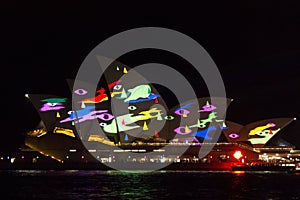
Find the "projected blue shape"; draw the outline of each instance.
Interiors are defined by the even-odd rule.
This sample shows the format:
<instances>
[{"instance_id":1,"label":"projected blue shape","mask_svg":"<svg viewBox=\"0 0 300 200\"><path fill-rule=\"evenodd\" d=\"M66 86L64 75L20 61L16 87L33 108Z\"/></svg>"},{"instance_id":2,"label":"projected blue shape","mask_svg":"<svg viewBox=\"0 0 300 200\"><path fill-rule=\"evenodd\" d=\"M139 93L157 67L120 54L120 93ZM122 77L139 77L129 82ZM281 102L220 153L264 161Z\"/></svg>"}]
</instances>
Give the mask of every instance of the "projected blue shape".
<instances>
[{"instance_id":1,"label":"projected blue shape","mask_svg":"<svg viewBox=\"0 0 300 200\"><path fill-rule=\"evenodd\" d=\"M127 141L129 140L128 135L126 133L124 140Z\"/></svg>"},{"instance_id":2,"label":"projected blue shape","mask_svg":"<svg viewBox=\"0 0 300 200\"><path fill-rule=\"evenodd\" d=\"M211 126L206 129L198 131L192 134L192 136L198 137L210 140L212 140L212 137L208 136L208 133L217 129L216 128L215 126Z\"/></svg>"},{"instance_id":3,"label":"projected blue shape","mask_svg":"<svg viewBox=\"0 0 300 200\"><path fill-rule=\"evenodd\" d=\"M131 100L127 102L130 103L135 103L148 101L156 99L157 98L161 96L158 94L151 93L147 98L140 98L136 100Z\"/></svg>"},{"instance_id":4,"label":"projected blue shape","mask_svg":"<svg viewBox=\"0 0 300 200\"><path fill-rule=\"evenodd\" d=\"M75 115L75 112L72 112L70 115L70 119L75 119L81 117L82 117L88 114L93 110L95 109L95 106L86 106L86 107L80 110L77 110Z\"/></svg>"},{"instance_id":5,"label":"projected blue shape","mask_svg":"<svg viewBox=\"0 0 300 200\"><path fill-rule=\"evenodd\" d=\"M181 107L176 109L176 111L179 110L183 109L190 108L192 104L196 104L193 102L189 103L187 103L187 104Z\"/></svg>"}]
</instances>

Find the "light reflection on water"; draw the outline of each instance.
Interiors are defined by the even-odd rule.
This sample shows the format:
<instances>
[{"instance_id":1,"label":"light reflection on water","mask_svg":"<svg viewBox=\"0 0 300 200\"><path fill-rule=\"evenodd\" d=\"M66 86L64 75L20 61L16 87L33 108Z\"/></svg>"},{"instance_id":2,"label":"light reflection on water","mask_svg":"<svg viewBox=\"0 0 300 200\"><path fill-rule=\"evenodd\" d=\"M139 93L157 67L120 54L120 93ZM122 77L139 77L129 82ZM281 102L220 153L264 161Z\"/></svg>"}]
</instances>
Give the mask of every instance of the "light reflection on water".
<instances>
[{"instance_id":1,"label":"light reflection on water","mask_svg":"<svg viewBox=\"0 0 300 200\"><path fill-rule=\"evenodd\" d=\"M186 198L195 199L294 199L300 199L300 192L298 188L300 184L300 175L297 173L271 172L231 172L227 171L223 172L203 171L157 171L147 172L143 171L138 173L119 171L75 170L53 170L49 171L37 170L16 170L14 171L0 171L1 189L1 199L96 199L182 199Z\"/></svg>"}]
</instances>

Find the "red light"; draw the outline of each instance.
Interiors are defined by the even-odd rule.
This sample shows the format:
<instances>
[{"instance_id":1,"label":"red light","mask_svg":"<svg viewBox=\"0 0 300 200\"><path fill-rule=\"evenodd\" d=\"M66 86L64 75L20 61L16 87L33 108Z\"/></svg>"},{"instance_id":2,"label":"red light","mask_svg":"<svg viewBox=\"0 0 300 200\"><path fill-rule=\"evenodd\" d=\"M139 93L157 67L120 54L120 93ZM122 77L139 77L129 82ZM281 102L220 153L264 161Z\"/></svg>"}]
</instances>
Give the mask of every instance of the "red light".
<instances>
[{"instance_id":1,"label":"red light","mask_svg":"<svg viewBox=\"0 0 300 200\"><path fill-rule=\"evenodd\" d=\"M235 153L233 155L235 158L239 160L239 159L244 156L242 154L241 151L235 151Z\"/></svg>"}]
</instances>

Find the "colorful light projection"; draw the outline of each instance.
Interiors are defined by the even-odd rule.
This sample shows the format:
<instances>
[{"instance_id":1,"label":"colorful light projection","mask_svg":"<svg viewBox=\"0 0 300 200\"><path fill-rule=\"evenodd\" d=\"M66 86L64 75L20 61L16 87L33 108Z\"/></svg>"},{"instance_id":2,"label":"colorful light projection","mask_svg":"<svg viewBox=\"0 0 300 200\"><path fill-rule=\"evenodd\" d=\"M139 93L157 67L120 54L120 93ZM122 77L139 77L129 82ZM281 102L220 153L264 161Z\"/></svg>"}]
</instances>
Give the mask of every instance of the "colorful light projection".
<instances>
[{"instance_id":1,"label":"colorful light projection","mask_svg":"<svg viewBox=\"0 0 300 200\"><path fill-rule=\"evenodd\" d=\"M131 100L127 102L130 103L136 103L148 101L153 100L155 100L156 103L158 103L158 98L161 96L158 94L151 93L148 97L144 98L140 98L135 100Z\"/></svg>"},{"instance_id":2,"label":"colorful light projection","mask_svg":"<svg viewBox=\"0 0 300 200\"><path fill-rule=\"evenodd\" d=\"M217 108L213 105L211 105L207 100L206 105L202 106L203 109L202 110L198 110L198 112L210 112L216 109Z\"/></svg>"},{"instance_id":3,"label":"colorful light projection","mask_svg":"<svg viewBox=\"0 0 300 200\"><path fill-rule=\"evenodd\" d=\"M230 135L229 133L229 137L232 139L235 139L240 137L239 134L235 133L231 133Z\"/></svg>"},{"instance_id":4,"label":"colorful light projection","mask_svg":"<svg viewBox=\"0 0 300 200\"><path fill-rule=\"evenodd\" d=\"M243 141L247 141L248 140L248 136L246 135L241 135L240 132L244 127L243 125L230 121L226 120L225 122L227 126L227 129L225 129L222 131L225 136L229 142Z\"/></svg>"},{"instance_id":5,"label":"colorful light projection","mask_svg":"<svg viewBox=\"0 0 300 200\"><path fill-rule=\"evenodd\" d=\"M145 120L154 119L160 121L167 120L165 121L170 121L174 120L174 116L168 115L163 116L162 111L156 107L146 110L141 111L137 114L128 114L115 117L106 110L96 110L94 106L81 106L82 108L76 111L69 111L69 117L64 119L60 121L60 123L73 122L72 124L77 123L81 123L89 120L98 119L103 121L99 123L105 133L115 134L119 132L124 132L129 131L135 129L141 129L142 131L146 131L150 130ZM206 102L206 105L202 106L202 110L198 110L195 112L210 112L206 119L199 119L196 124L188 125L184 127L179 127L173 131L181 135L186 135L189 137L197 137L209 139L213 139L209 136L209 133L217 129L217 126L206 127L209 122L218 121L216 112L212 112L217 107ZM144 85L140 87L134 87L132 91L136 92L130 96L126 95L128 99L139 98L134 100L135 102L140 102L146 98L142 97L149 95L146 99L153 99L148 97L152 95L156 98L160 96L151 93L151 88ZM181 116L189 114L191 107L196 102L190 102L175 111L175 115ZM81 89L77 89L78 95L83 95L89 91ZM118 81L111 83L110 88L114 85L115 89L121 89L121 86L117 85ZM133 105L129 105L127 109L133 111L137 109L137 106ZM192 128L207 128L206 129L197 131L193 131ZM143 121L143 125L138 125L134 123L139 121ZM82 99L81 103L88 102ZM158 132L155 132L154 135L158 136ZM219 127L224 129L227 127L221 126ZM102 87L99 91L102 91ZM129 100L129 102L133 101L133 100ZM139 90L141 92L139 95Z\"/></svg>"},{"instance_id":6,"label":"colorful light projection","mask_svg":"<svg viewBox=\"0 0 300 200\"><path fill-rule=\"evenodd\" d=\"M267 119L255 122L248 124L241 129L238 133L240 137L235 140L237 141L248 141L253 145L264 145L280 131L284 127L293 121L293 118L275 118L271 119Z\"/></svg>"},{"instance_id":7,"label":"colorful light projection","mask_svg":"<svg viewBox=\"0 0 300 200\"><path fill-rule=\"evenodd\" d=\"M60 123L63 123L73 121L76 123L80 123L89 120L99 119L105 121L109 121L113 119L115 117L112 114L108 113L108 110L95 110L90 112L85 115L81 115L80 117L76 117L76 112L78 111L71 111L70 117L69 117L65 119L60 121Z\"/></svg>"},{"instance_id":8,"label":"colorful light projection","mask_svg":"<svg viewBox=\"0 0 300 200\"><path fill-rule=\"evenodd\" d=\"M162 111L155 107L153 108L152 108L149 110L140 112L139 114L141 115L139 120L149 120L147 119L157 118L157 120L162 120L161 113Z\"/></svg>"},{"instance_id":9,"label":"colorful light projection","mask_svg":"<svg viewBox=\"0 0 300 200\"><path fill-rule=\"evenodd\" d=\"M186 135L190 134L191 138L192 137L197 137L205 139L212 140L212 137L209 136L210 132L217 130L217 126L213 125L214 126L209 126L208 128L194 132L187 126L181 126L175 129L174 132L181 135ZM226 129L226 127L220 126L218 127L222 130ZM193 133L191 134L189 133Z\"/></svg>"},{"instance_id":10,"label":"colorful light projection","mask_svg":"<svg viewBox=\"0 0 300 200\"><path fill-rule=\"evenodd\" d=\"M253 122L244 126L233 122L227 121L225 122L229 125L227 130L223 130L224 135L225 135L228 140L228 141L233 142L239 141L240 142L249 142L253 145L264 145L275 135L284 127L292 121L293 121L293 118L275 118L271 119L267 119L255 122Z\"/></svg>"},{"instance_id":11,"label":"colorful light projection","mask_svg":"<svg viewBox=\"0 0 300 200\"><path fill-rule=\"evenodd\" d=\"M181 126L177 127L175 130L174 128L174 132L176 132L178 134L182 135L186 135L192 132L192 130L187 126Z\"/></svg>"},{"instance_id":12,"label":"colorful light projection","mask_svg":"<svg viewBox=\"0 0 300 200\"><path fill-rule=\"evenodd\" d=\"M208 129L200 130L192 134L192 136L198 137L210 140L214 139L213 138L209 136L209 134L212 130L213 131L217 130L216 126L209 126L211 127L206 128Z\"/></svg>"},{"instance_id":13,"label":"colorful light projection","mask_svg":"<svg viewBox=\"0 0 300 200\"><path fill-rule=\"evenodd\" d=\"M124 102L128 102L132 100L136 100L140 98L147 98L151 93L151 89L149 85L140 85L138 86L137 86L131 89L128 89L128 91L130 94L125 100L124 98Z\"/></svg>"},{"instance_id":14,"label":"colorful light projection","mask_svg":"<svg viewBox=\"0 0 300 200\"><path fill-rule=\"evenodd\" d=\"M229 132L227 127L222 120L217 120L217 106L213 105L206 101L206 104L201 107L202 109L195 111L201 113L207 113L207 117L203 119L198 119L195 124L189 124L173 128L174 133L191 138L196 137L211 140L210 133L218 129L219 128L225 132L228 131L225 135L229 141L249 141L253 144L265 144L277 133L285 126L293 120L293 118L286 118L270 119L249 124L238 130ZM115 134L119 132L124 132L136 129L140 129L144 131L150 130L145 120L153 119L160 121L167 120L170 124L176 116L186 118L189 122L188 118L192 111L194 111L193 106L196 102L190 102L172 112L163 114L161 110L155 107L148 110L143 110L135 114L132 113L115 117L106 109L96 110L94 106L85 106L79 110L69 112L69 117L59 121L62 123L71 122L80 123L90 120L97 119L102 120L99 124L101 126L105 133L111 133ZM121 81L114 81L109 87L118 90L122 90L122 92L110 93L116 96L119 94L117 98L127 103L133 104L148 101L160 97L160 95L152 93L149 85L142 85L129 89L127 93L123 87L117 83ZM65 104L68 98L55 98L46 98L37 101L44 103L39 108L39 112L52 111L56 111L67 107ZM83 89L78 89L74 92L83 96L89 92ZM136 105L128 105L128 111L136 111L139 107ZM212 122L223 122L223 125L207 126ZM53 117L53 115L47 117L43 116L44 121L47 121L49 117ZM102 88L98 92L104 95L104 89ZM143 125L138 125L133 123L141 121ZM158 132L153 131L153 134L158 138ZM197 131L193 130L193 128L202 129ZM40 105L35 102L34 105ZM47 129L50 126L48 122ZM231 128L231 124L229 124L229 129ZM34 98L29 98L35 101Z\"/></svg>"},{"instance_id":15,"label":"colorful light projection","mask_svg":"<svg viewBox=\"0 0 300 200\"><path fill-rule=\"evenodd\" d=\"M99 103L105 101L109 100L108 99L108 97L106 93L105 94L105 90L102 86L99 90L97 90L98 95L94 97L91 98L87 98L80 101L77 103ZM121 80L117 80L119 81L116 81L110 84L108 84L108 88L111 89L119 83L121 82ZM113 96L117 94L119 94L122 92L110 92L110 95ZM78 90L74 90L77 91L81 89L76 89ZM88 92L87 90L86 93Z\"/></svg>"},{"instance_id":16,"label":"colorful light projection","mask_svg":"<svg viewBox=\"0 0 300 200\"><path fill-rule=\"evenodd\" d=\"M274 123L270 123L266 124L267 125L257 127L249 132L249 136L258 135L264 130L268 128L274 127L277 125Z\"/></svg>"},{"instance_id":17,"label":"colorful light projection","mask_svg":"<svg viewBox=\"0 0 300 200\"><path fill-rule=\"evenodd\" d=\"M110 84L109 83L107 88L115 90L111 92L110 91L110 96L122 100L127 103L135 103L153 100L157 101L157 100L160 96L159 94L151 93L151 88L148 84L143 85L139 85L131 89L130 90L129 88L127 93L121 84L117 84L121 82L121 79ZM100 103L108 100L108 97L103 87L102 87L98 90L97 91L98 95L94 97L91 98L87 98L80 101L77 103ZM88 91L84 89L78 89L74 91L74 92L79 95L84 95L88 93ZM115 91L117 90L121 90L122 88L122 91Z\"/></svg>"},{"instance_id":18,"label":"colorful light projection","mask_svg":"<svg viewBox=\"0 0 300 200\"><path fill-rule=\"evenodd\" d=\"M154 108L147 110L147 107L140 103L139 108L135 105L129 105L128 108L130 114L115 116L109 113L105 113L106 116L111 115L106 119L110 119L107 121L101 119L103 113L96 113L92 109L90 114L86 113L80 118L75 121L78 123L97 118L103 121L99 123L105 133L112 133L114 134L119 132L128 131L139 128L141 128L145 131L148 130L147 124L144 123L144 126L133 124L134 123L140 121L142 122L151 119L155 118L158 120L162 120L161 112L156 108ZM122 75L127 73L127 67L122 67L118 64L115 68L109 68L104 74L106 81L112 82L107 86L111 92L109 94L111 98L117 99L125 103L134 104L148 101L153 100L158 103L159 94L155 94L156 90L151 88L150 84L131 85L127 88L125 88L119 83L123 82L120 79ZM85 104L92 103L101 103L108 100L108 96L105 92L104 87L102 87L97 91L98 95L92 98L88 98L78 101L78 103L81 103L81 108L84 109L89 106ZM101 110L106 110L106 104L96 104L103 107ZM70 115L70 117L60 122L67 122L71 119L75 120ZM142 110L136 114L132 114L132 111L136 111L138 108ZM81 93L84 93L82 88L74 91L81 90ZM123 74L117 72L123 71ZM79 118L78 113L77 114L77 118ZM83 82L83 85L87 84Z\"/></svg>"},{"instance_id":19,"label":"colorful light projection","mask_svg":"<svg viewBox=\"0 0 300 200\"><path fill-rule=\"evenodd\" d=\"M64 104L67 100L67 98L49 98L41 100L41 102L47 102L45 103L44 103L40 109L41 112L49 111L58 110L65 108Z\"/></svg>"},{"instance_id":20,"label":"colorful light projection","mask_svg":"<svg viewBox=\"0 0 300 200\"><path fill-rule=\"evenodd\" d=\"M133 113L117 116L116 118L105 109L101 110L97 110L92 106L86 106L85 104L89 103L93 103L97 102L100 103L106 100L107 96L105 93L104 88L100 88L100 90L96 91L100 94L93 98L87 98L77 102L82 104L81 109L76 111L71 111L68 118L60 121L60 123L71 122L69 121L80 123L88 120L97 119L103 120L99 124L102 128L105 133L110 133L115 134L119 132L128 131L142 127L144 131L149 130L145 121L143 126L133 125L133 123L140 121L144 121L155 118L159 121L163 120L161 114L161 110L155 107L148 110L142 110L137 115L131 114ZM152 91L150 85L144 84L136 86L126 92L125 88L119 84L121 80L109 84L108 88L111 89L122 91L123 92L110 92L111 96L124 102L125 103L129 103L131 104L143 102L151 100L156 100L160 95L150 92ZM132 111L137 110L137 106L133 105L129 105L127 110ZM140 107L144 107L142 104ZM78 91L78 89L74 91ZM111 120L111 122L107 122ZM80 92L83 93L83 91Z\"/></svg>"},{"instance_id":21,"label":"colorful light projection","mask_svg":"<svg viewBox=\"0 0 300 200\"><path fill-rule=\"evenodd\" d=\"M115 117L110 124L104 125L103 127L103 131L107 133L117 134L119 130L119 132L127 131L139 128L141 127L137 125L132 125L133 123L138 122L141 116L133 116L134 114L130 113L132 114L127 114Z\"/></svg>"},{"instance_id":22,"label":"colorful light projection","mask_svg":"<svg viewBox=\"0 0 300 200\"><path fill-rule=\"evenodd\" d=\"M165 132L169 132L181 135L188 138L197 138L211 139L210 133L218 129L222 129L228 141L249 141L253 144L264 144L268 141L288 123L291 118L271 119L266 121L262 121L247 125L242 129L231 131L231 123L229 126L218 124L220 122L225 123L217 119L217 110L220 106L218 104L212 105L209 101L201 100L200 109L193 108L196 102L190 102L179 108L175 109L170 112L166 109L167 113L163 113L159 108L154 107L146 109L146 102L153 100L157 103L160 96L150 84L143 84L134 86L130 85L128 90L121 85L120 75L116 75L115 67L114 71L110 71L105 75L109 83L108 87L111 91L107 95L103 86L99 89L96 96L91 98L85 98L84 96L91 93L85 87L79 88L73 92L86 99L77 102L81 105L81 109L69 112L69 117L59 121L61 124L66 123L64 126L68 126L66 122L73 122L82 123L89 120L98 119L100 120L99 124L105 133L111 133L115 134L119 132L124 132L139 129L143 132L152 130L146 121L150 119L156 121L166 121L166 127L172 127L164 129ZM57 119L49 120L49 118L53 117L53 113L46 116L47 111L64 109L66 111L72 109L65 105L67 98L46 98L39 102L45 103L42 106L39 104L38 110L45 113L41 115L45 122L50 121L47 125L47 129L57 123ZM118 116L113 116L108 110L105 104L97 104L104 107L99 110L92 106L89 106L88 103L101 103L108 100L108 95L125 103L134 104L128 106L128 110L134 112L135 114L132 113ZM202 119L191 120L194 112L202 113L200 114L206 118ZM126 67L117 67L117 71L127 73ZM184 125L178 125L178 117L185 119ZM216 125L207 126L212 122L216 122ZM153 130L153 134L157 136L157 132ZM61 112L62 116L68 115ZM56 117L60 117L58 111ZM165 133L161 132L158 134L162 135ZM134 122L142 122L137 124Z\"/></svg>"},{"instance_id":23,"label":"colorful light projection","mask_svg":"<svg viewBox=\"0 0 300 200\"><path fill-rule=\"evenodd\" d=\"M187 117L187 115L191 112L188 110L186 110L192 106L190 105L196 104L193 102L189 102L191 103L188 103L181 107L176 109L174 113L183 117Z\"/></svg>"},{"instance_id":24,"label":"colorful light projection","mask_svg":"<svg viewBox=\"0 0 300 200\"><path fill-rule=\"evenodd\" d=\"M150 110L138 112L140 113L137 115L132 114L132 113L119 116L118 116L109 124L103 126L103 130L108 133L117 133L118 129L121 133L121 131L126 131L136 129L141 127L136 125L134 126L131 125L134 123L140 121L144 121L155 118L158 120L162 120L161 114L161 110L158 110L158 108L151 108ZM147 130L148 129L145 124L145 122L144 122L143 129L143 130ZM115 122L117 121L118 123ZM154 116L153 114L154 112ZM117 126L118 124L118 128Z\"/></svg>"},{"instance_id":25,"label":"colorful light projection","mask_svg":"<svg viewBox=\"0 0 300 200\"><path fill-rule=\"evenodd\" d=\"M197 121L197 124L189 126L191 128L196 127L200 128L204 128L206 127L208 123L213 122L213 120L217 118L216 112L211 112L208 116L208 118L200 120ZM218 122L217 119L216 121Z\"/></svg>"},{"instance_id":26,"label":"colorful light projection","mask_svg":"<svg viewBox=\"0 0 300 200\"><path fill-rule=\"evenodd\" d=\"M135 129L142 128L143 132L149 130L145 121L151 119L155 119L158 121L165 120L169 121L174 119L174 116L170 115L162 116L162 111L155 107L149 110L141 111L136 115L132 114L127 114L119 116L112 120L111 124L106 124L102 123L101 125L103 128L104 132L109 133L117 133L118 131L122 132L123 131L127 131ZM206 128L209 123L215 121L219 122L223 122L223 124L217 125L223 130L227 128L224 122L220 120L216 120L217 116L216 112L211 112L206 119L199 119L196 124L183 126L180 126L174 129L175 134L186 135L191 134L190 137L194 137L194 136L203 138L212 139L208 134L212 131L217 129L217 126L213 126ZM130 110L135 110L137 106L131 105L127 108ZM134 123L140 121L144 121L142 126L139 126ZM207 129L196 131L192 131L192 128L201 128L201 129L205 128ZM192 103L186 104L184 108L190 107L190 105L195 104L193 101ZM205 107L207 106L202 106Z\"/></svg>"},{"instance_id":27,"label":"colorful light projection","mask_svg":"<svg viewBox=\"0 0 300 200\"><path fill-rule=\"evenodd\" d=\"M210 104L208 100L206 101L200 100L199 103L203 102L204 104L204 105L200 107L203 108L199 110L194 107L197 104L194 102L189 102L185 104L181 107L175 109L174 113L178 116L183 117L184 121L188 125L182 125L178 127L177 127L173 130L176 134L184 136L201 138L203 139L212 140L212 133L218 129L224 130L228 128L223 120L221 120L217 119L217 111L216 113L217 106ZM195 117L195 112L202 113L207 113L205 118L198 119L196 123L194 124L190 124L188 123L194 119L188 119L194 117ZM208 126L212 122L216 123L216 124ZM193 130L193 129L197 129L198 130Z\"/></svg>"},{"instance_id":28,"label":"colorful light projection","mask_svg":"<svg viewBox=\"0 0 300 200\"><path fill-rule=\"evenodd\" d=\"M85 88L89 88L88 83L83 82L80 88L73 88L70 83L70 87L76 95L82 96L75 106L78 110L72 110L71 105L67 106L63 104L66 100L66 98L51 98L51 102L46 102L51 104L48 110L52 110L65 108L66 113L61 113L62 119L59 120L55 119L50 124L55 124L60 123L62 127L67 127L75 130L73 125L76 123L83 123L90 120L99 119L99 125L105 133L110 133L115 134L119 132L125 132L129 135L131 130L140 129L140 133L144 136L147 131L155 137L161 136L165 138L165 132L172 135L172 131L176 133L174 125L178 123L178 117L185 117L187 121L187 125L184 129L178 128L177 132L182 135L185 134L189 137L194 137L193 134L197 137L206 137L206 133L210 133L215 127L207 129L210 122L217 121L216 111L216 106L211 104L205 100L201 105L201 109L197 108L193 109L194 102L188 103L174 112L169 112L169 110L162 99L160 103L165 109L166 113L162 113L159 107L155 107L153 103L158 103L158 100L161 96L157 92L154 87L148 84L134 85L128 84L128 90L121 85L120 76L115 73L115 71L110 71L104 75L111 84L108 84L109 92L105 91L104 87L100 87L95 96L84 96L92 93ZM114 116L109 112L109 103L102 103L109 99L110 97L121 101L119 102L129 103L128 108L129 114L122 114L118 116ZM205 119L191 120L194 112L207 113L207 117ZM153 122L165 125L164 129L158 133L156 129L152 129L150 125ZM47 121L51 116L53 119L53 114L44 117ZM119 66L119 71L127 72L125 66L122 70ZM196 122L196 124L189 125L190 121ZM206 130L197 131L198 128ZM92 106L88 104L94 104Z\"/></svg>"},{"instance_id":29,"label":"colorful light projection","mask_svg":"<svg viewBox=\"0 0 300 200\"><path fill-rule=\"evenodd\" d=\"M249 141L253 144L264 144L268 142L275 134L281 130L280 128L279 128L275 130L269 129L271 130L264 130L260 132L257 132L256 135L258 137L253 136L247 140Z\"/></svg>"},{"instance_id":30,"label":"colorful light projection","mask_svg":"<svg viewBox=\"0 0 300 200\"><path fill-rule=\"evenodd\" d=\"M195 104L195 102L191 102L189 103L188 103L181 107L176 109L175 112L175 114L179 115L183 117L187 117L187 115L191 112L188 110L187 109L191 107L191 105ZM210 112L216 109L217 108L213 105L211 105L207 100L206 105L202 106L203 109L202 110L198 110L198 112Z\"/></svg>"},{"instance_id":31,"label":"colorful light projection","mask_svg":"<svg viewBox=\"0 0 300 200\"><path fill-rule=\"evenodd\" d=\"M275 130L271 130L273 129L265 130L272 127L276 127L276 124L274 123L268 123L268 124L261 126L259 126L249 131L248 137L249 137L248 141L249 141L253 144L264 144L272 138L280 129L281 128L279 128Z\"/></svg>"}]
</instances>

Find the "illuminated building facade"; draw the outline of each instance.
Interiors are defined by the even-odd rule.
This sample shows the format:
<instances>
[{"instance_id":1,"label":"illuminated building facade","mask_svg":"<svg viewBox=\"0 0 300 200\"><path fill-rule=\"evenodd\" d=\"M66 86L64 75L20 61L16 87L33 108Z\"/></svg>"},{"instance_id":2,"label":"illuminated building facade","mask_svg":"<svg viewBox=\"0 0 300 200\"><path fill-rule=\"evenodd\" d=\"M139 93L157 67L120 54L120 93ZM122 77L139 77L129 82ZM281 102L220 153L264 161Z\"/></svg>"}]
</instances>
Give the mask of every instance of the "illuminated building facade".
<instances>
[{"instance_id":1,"label":"illuminated building facade","mask_svg":"<svg viewBox=\"0 0 300 200\"><path fill-rule=\"evenodd\" d=\"M162 95L153 85L148 83L136 84L125 82L121 78L132 70L119 63L113 63L105 73L103 85L97 88L96 92L89 91L89 82L82 82L79 88L73 88L73 83L70 79L69 84L77 101L71 98L46 95L30 94L26 95L34 105L41 118L43 125L35 130L28 133L25 141L28 147L63 163L121 163L125 165L149 163L157 164L164 163L171 163L165 167L200 169L230 169L231 164L239 162L245 163L266 159L268 148L275 149L266 146L267 142L294 119L290 118L277 118L261 120L244 126L224 119L224 113L220 112L220 108L227 108L231 102L229 98L210 97L198 98L186 101L170 108L167 102L163 100ZM290 154L294 147L277 147L276 152L281 159ZM212 146L211 151L203 158L198 157L199 152L203 145ZM221 135L216 134L219 131Z\"/></svg>"}]
</instances>

